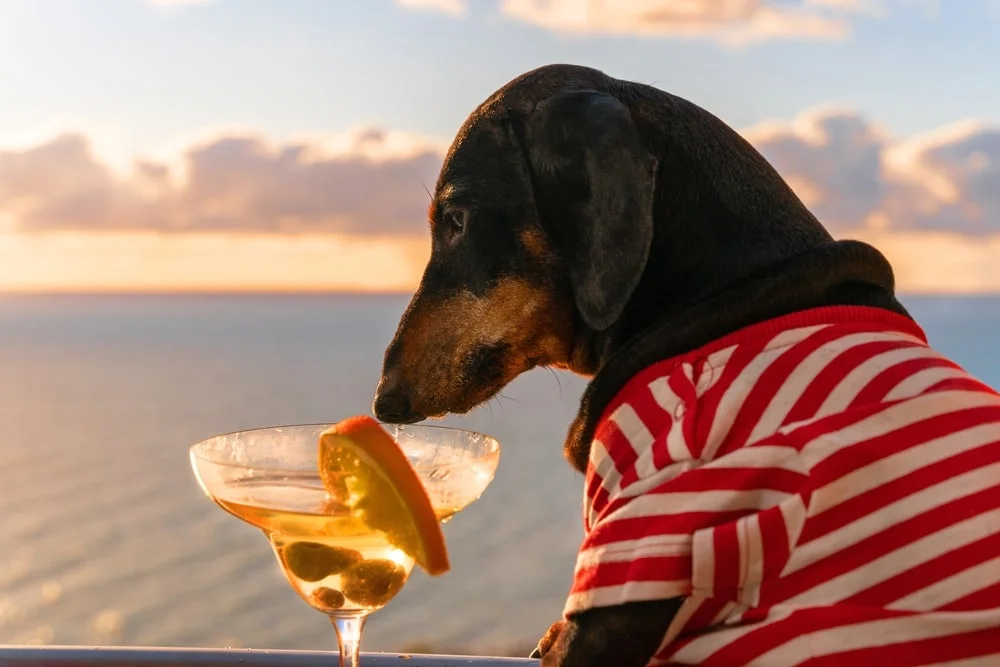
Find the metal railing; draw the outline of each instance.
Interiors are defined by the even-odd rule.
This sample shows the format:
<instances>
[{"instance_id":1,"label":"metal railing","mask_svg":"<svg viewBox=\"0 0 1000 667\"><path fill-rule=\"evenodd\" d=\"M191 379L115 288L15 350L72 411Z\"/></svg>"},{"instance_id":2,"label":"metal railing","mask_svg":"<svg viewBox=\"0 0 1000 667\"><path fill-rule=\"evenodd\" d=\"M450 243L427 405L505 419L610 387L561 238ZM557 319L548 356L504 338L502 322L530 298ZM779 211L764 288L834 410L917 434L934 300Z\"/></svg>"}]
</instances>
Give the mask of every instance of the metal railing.
<instances>
[{"instance_id":1,"label":"metal railing","mask_svg":"<svg viewBox=\"0 0 1000 667\"><path fill-rule=\"evenodd\" d=\"M27 646L0 647L0 667L267 667L333 667L339 664L339 654L334 652L251 649L211 649L136 647ZM505 667L517 665L538 665L538 661L530 659L408 654L362 653L361 659L362 667Z\"/></svg>"}]
</instances>

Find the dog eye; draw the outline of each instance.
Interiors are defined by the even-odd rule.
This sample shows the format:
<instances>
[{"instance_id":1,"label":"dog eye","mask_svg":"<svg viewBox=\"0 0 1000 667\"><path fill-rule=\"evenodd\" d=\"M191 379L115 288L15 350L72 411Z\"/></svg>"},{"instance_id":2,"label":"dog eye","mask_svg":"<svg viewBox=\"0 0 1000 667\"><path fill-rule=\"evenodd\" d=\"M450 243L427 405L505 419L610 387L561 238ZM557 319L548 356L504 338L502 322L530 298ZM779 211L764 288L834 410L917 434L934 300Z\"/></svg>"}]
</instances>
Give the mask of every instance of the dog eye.
<instances>
[{"instance_id":1,"label":"dog eye","mask_svg":"<svg viewBox=\"0 0 1000 667\"><path fill-rule=\"evenodd\" d=\"M446 214L445 219L449 232L452 236L456 236L462 233L466 227L467 213L463 210L459 211L451 211Z\"/></svg>"}]
</instances>

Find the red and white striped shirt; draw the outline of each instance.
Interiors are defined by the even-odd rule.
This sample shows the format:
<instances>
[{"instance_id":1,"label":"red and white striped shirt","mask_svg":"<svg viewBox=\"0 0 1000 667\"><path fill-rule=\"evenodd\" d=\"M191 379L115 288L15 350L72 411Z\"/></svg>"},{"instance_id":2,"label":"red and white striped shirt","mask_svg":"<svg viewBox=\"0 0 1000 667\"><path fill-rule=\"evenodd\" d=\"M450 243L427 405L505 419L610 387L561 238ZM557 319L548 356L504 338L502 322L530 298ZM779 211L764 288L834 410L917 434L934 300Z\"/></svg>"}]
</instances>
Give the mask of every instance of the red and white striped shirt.
<instances>
[{"instance_id":1,"label":"red and white striped shirt","mask_svg":"<svg viewBox=\"0 0 1000 667\"><path fill-rule=\"evenodd\" d=\"M1000 395L927 346L923 331L906 317L868 307L826 307L789 315L745 328L693 352L654 364L633 378L606 409L596 429L586 476L584 518L586 533L565 613L628 602L682 597L686 598L651 665L836 665L898 667L913 665L1000 665Z\"/></svg>"}]
</instances>

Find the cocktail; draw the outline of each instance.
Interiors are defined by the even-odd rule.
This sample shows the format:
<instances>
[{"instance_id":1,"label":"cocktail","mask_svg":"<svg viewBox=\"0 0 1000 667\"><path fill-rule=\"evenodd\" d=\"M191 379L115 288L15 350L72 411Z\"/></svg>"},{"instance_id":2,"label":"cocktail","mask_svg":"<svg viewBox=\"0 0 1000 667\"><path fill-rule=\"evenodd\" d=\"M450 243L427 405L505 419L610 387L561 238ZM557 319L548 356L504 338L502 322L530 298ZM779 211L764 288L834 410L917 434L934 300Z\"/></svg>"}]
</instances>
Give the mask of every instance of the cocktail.
<instances>
[{"instance_id":1,"label":"cocktail","mask_svg":"<svg viewBox=\"0 0 1000 667\"><path fill-rule=\"evenodd\" d=\"M475 432L439 426L417 425L389 426L383 431L372 420L368 431L378 430L391 446L370 448L331 436L332 425L300 425L243 431L217 436L193 445L189 455L198 482L207 495L229 513L262 530L272 546L282 572L298 595L315 609L329 615L337 632L342 667L358 665L361 634L368 615L387 604L402 588L417 562L434 575L449 568L439 526L480 497L492 480L499 462L500 446L494 438ZM421 525L420 504L428 502ZM397 449L384 434L396 439ZM413 480L408 491L405 480Z\"/></svg>"}]
</instances>

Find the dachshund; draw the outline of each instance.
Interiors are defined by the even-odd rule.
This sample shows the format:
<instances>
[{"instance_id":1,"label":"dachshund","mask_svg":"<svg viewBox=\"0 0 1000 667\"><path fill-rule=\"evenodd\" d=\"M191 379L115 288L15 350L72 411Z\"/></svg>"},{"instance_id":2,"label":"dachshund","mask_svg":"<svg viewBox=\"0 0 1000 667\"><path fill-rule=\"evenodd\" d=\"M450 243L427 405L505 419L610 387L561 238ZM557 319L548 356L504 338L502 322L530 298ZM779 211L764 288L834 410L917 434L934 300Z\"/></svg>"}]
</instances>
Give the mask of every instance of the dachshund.
<instances>
[{"instance_id":1,"label":"dachshund","mask_svg":"<svg viewBox=\"0 0 1000 667\"><path fill-rule=\"evenodd\" d=\"M892 266L876 248L855 240L835 240L762 155L720 119L689 101L644 84L615 79L593 68L553 64L522 74L499 89L467 117L446 155L428 212L432 250L424 274L387 348L372 410L383 423L411 423L475 409L523 372L543 365L591 377L564 443L566 460L586 476L589 550L582 547L567 615L544 634L535 653L546 667L669 664L748 664L751 653L725 653L747 637L734 635L701 649L698 639L800 619L795 632L813 632L809 612L780 606L794 597L770 581L795 567L795 548L815 532L811 517L825 501L817 442L830 444L830 430L869 421L906 408L899 434L930 404L951 420L944 428L956 431L965 405L977 407L974 426L986 428L980 453L1000 451L1000 395L929 349L919 327L896 297ZM880 345L910 359L908 374L929 369L943 376L906 394L902 389L857 391L873 398L826 415L818 408L837 398L832 384L815 398L811 413L802 404L819 390L782 384L831 375L830 358L875 364L881 379L897 371ZM773 523L781 528L780 558L768 553L756 579L740 531L770 532ZM701 512L686 536L642 534L657 519L680 521L685 501L701 507L717 496L731 505ZM609 535L635 528L647 539L645 560L594 546ZM789 665L826 652L792 643L752 663ZM737 485L695 496L694 490L739 470ZM702 572L732 557L743 563L729 578ZM663 500L655 510L629 510L631 500L644 494ZM751 407L770 430L739 426ZM999 591L989 607L996 652ZM673 574L644 579L657 562ZM652 411L666 416L663 425L642 422ZM1000 586L1000 566L982 584ZM750 368L772 366L740 384ZM607 582L622 572L627 581L617 588ZM844 564L853 556L841 550L833 558ZM798 571L820 577L818 565ZM736 556L722 550L731 536ZM787 410L764 412L784 400ZM887 519L877 530L891 530L896 524ZM1000 507L999 491L986 508ZM859 615L853 622L886 620ZM827 597L804 605L827 606ZM750 455L780 459L751 462Z\"/></svg>"}]
</instances>

